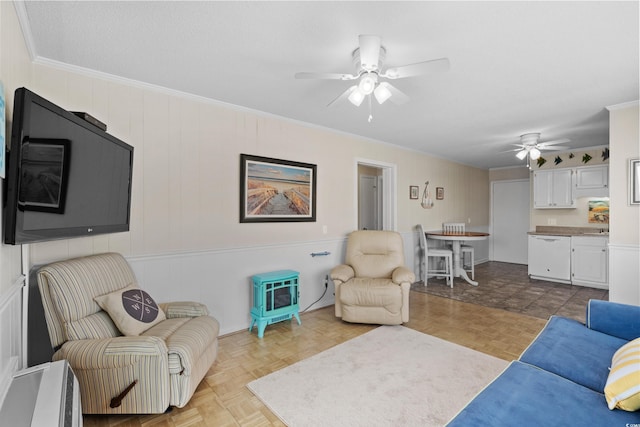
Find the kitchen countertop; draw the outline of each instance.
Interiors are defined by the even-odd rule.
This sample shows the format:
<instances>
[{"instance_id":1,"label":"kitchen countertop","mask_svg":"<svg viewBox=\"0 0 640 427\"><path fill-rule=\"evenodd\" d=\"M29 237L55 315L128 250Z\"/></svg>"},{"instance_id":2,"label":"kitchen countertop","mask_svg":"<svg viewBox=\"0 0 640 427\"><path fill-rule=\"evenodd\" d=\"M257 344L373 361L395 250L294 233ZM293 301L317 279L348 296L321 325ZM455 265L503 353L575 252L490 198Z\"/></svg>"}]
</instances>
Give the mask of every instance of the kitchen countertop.
<instances>
[{"instance_id":1,"label":"kitchen countertop","mask_svg":"<svg viewBox=\"0 0 640 427\"><path fill-rule=\"evenodd\" d=\"M604 237L608 237L609 233L608 228L598 227L576 227L554 226L536 226L536 230L527 232L530 235L539 235L562 236L581 236Z\"/></svg>"}]
</instances>

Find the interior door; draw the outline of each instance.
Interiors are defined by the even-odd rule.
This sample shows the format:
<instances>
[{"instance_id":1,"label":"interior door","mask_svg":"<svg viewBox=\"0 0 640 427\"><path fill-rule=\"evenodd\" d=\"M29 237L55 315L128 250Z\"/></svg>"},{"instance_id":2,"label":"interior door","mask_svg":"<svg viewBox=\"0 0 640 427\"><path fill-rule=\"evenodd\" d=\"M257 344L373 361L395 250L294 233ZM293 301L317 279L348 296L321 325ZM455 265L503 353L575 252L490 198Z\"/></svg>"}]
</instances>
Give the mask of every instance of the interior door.
<instances>
[{"instance_id":1,"label":"interior door","mask_svg":"<svg viewBox=\"0 0 640 427\"><path fill-rule=\"evenodd\" d=\"M520 264L528 264L528 246L527 233L529 229L530 201L530 189L529 180L512 180L508 181L492 181L492 229L491 234L492 260Z\"/></svg>"},{"instance_id":2,"label":"interior door","mask_svg":"<svg viewBox=\"0 0 640 427\"><path fill-rule=\"evenodd\" d=\"M378 177L376 176L361 175L359 181L359 190L358 201L359 219L358 228L361 230L375 230L379 229L378 225L379 219L379 204L378 181Z\"/></svg>"}]
</instances>

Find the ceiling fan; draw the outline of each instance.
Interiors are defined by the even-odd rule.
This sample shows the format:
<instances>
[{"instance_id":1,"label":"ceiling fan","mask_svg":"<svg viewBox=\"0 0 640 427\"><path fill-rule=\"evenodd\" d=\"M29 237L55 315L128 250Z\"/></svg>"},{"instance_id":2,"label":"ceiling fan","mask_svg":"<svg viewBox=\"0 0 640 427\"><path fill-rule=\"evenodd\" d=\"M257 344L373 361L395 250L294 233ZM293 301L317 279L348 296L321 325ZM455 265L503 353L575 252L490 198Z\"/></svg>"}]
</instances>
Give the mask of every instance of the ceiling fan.
<instances>
[{"instance_id":1,"label":"ceiling fan","mask_svg":"<svg viewBox=\"0 0 640 427\"><path fill-rule=\"evenodd\" d=\"M541 150L561 150L571 148L569 147L555 145L570 142L570 140L565 138L549 141L540 142L540 133L527 133L520 136L520 144L515 144L518 148L512 151L517 151L516 156L518 159L522 160L528 155L533 160L537 160L541 154Z\"/></svg>"},{"instance_id":2,"label":"ceiling fan","mask_svg":"<svg viewBox=\"0 0 640 427\"><path fill-rule=\"evenodd\" d=\"M405 103L409 100L408 96L385 80L391 80L427 74L433 72L445 71L449 69L449 61L446 57L402 66L383 68L387 50L381 44L381 37L373 35L359 35L359 47L352 52L353 63L355 68L355 74L300 72L295 74L295 79L358 80L358 83L350 87L327 105L329 106L346 98L355 106L359 106L367 96L371 106L371 95L373 95L378 103L382 104L388 100L400 105ZM369 122L373 118L370 113Z\"/></svg>"}]
</instances>

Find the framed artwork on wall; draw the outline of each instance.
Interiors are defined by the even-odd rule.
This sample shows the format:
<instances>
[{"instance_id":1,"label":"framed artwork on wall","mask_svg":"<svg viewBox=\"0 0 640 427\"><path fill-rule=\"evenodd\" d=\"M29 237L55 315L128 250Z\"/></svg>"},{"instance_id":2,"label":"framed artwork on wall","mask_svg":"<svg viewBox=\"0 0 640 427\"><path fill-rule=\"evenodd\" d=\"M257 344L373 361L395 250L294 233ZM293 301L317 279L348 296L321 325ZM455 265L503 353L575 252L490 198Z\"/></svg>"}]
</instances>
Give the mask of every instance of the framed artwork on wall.
<instances>
[{"instance_id":1,"label":"framed artwork on wall","mask_svg":"<svg viewBox=\"0 0 640 427\"><path fill-rule=\"evenodd\" d=\"M317 168L314 164L241 154L240 159L240 223L259 222L316 222L316 194Z\"/></svg>"},{"instance_id":2,"label":"framed artwork on wall","mask_svg":"<svg viewBox=\"0 0 640 427\"><path fill-rule=\"evenodd\" d=\"M628 172L629 178L629 205L640 205L640 159L630 159L629 162Z\"/></svg>"},{"instance_id":3,"label":"framed artwork on wall","mask_svg":"<svg viewBox=\"0 0 640 427\"><path fill-rule=\"evenodd\" d=\"M409 189L409 198L412 199L418 199L419 195L419 187L417 186L410 186Z\"/></svg>"},{"instance_id":4,"label":"framed artwork on wall","mask_svg":"<svg viewBox=\"0 0 640 427\"><path fill-rule=\"evenodd\" d=\"M5 104L4 87L2 81L0 81L0 178L5 178L5 152L6 148L5 125L6 127L5 118Z\"/></svg>"},{"instance_id":5,"label":"framed artwork on wall","mask_svg":"<svg viewBox=\"0 0 640 427\"><path fill-rule=\"evenodd\" d=\"M444 198L444 188L442 187L436 187L436 199L439 200L443 200Z\"/></svg>"}]
</instances>

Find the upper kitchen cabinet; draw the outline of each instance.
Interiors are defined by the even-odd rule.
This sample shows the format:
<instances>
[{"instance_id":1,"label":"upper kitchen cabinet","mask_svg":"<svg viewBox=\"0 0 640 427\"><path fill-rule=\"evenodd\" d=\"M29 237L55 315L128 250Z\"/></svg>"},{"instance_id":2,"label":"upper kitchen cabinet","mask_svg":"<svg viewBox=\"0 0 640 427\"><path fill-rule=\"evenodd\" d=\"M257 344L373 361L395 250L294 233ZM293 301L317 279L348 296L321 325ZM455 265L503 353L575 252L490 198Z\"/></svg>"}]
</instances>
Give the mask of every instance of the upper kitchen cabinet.
<instances>
[{"instance_id":1,"label":"upper kitchen cabinet","mask_svg":"<svg viewBox=\"0 0 640 427\"><path fill-rule=\"evenodd\" d=\"M575 175L573 169L557 169L553 170L535 171L533 175L534 197L534 208L540 209L561 208L575 208L575 198L574 194L575 182Z\"/></svg>"},{"instance_id":2,"label":"upper kitchen cabinet","mask_svg":"<svg viewBox=\"0 0 640 427\"><path fill-rule=\"evenodd\" d=\"M608 165L601 165L597 166L581 167L576 168L576 197L608 197L609 193L608 182Z\"/></svg>"}]
</instances>

